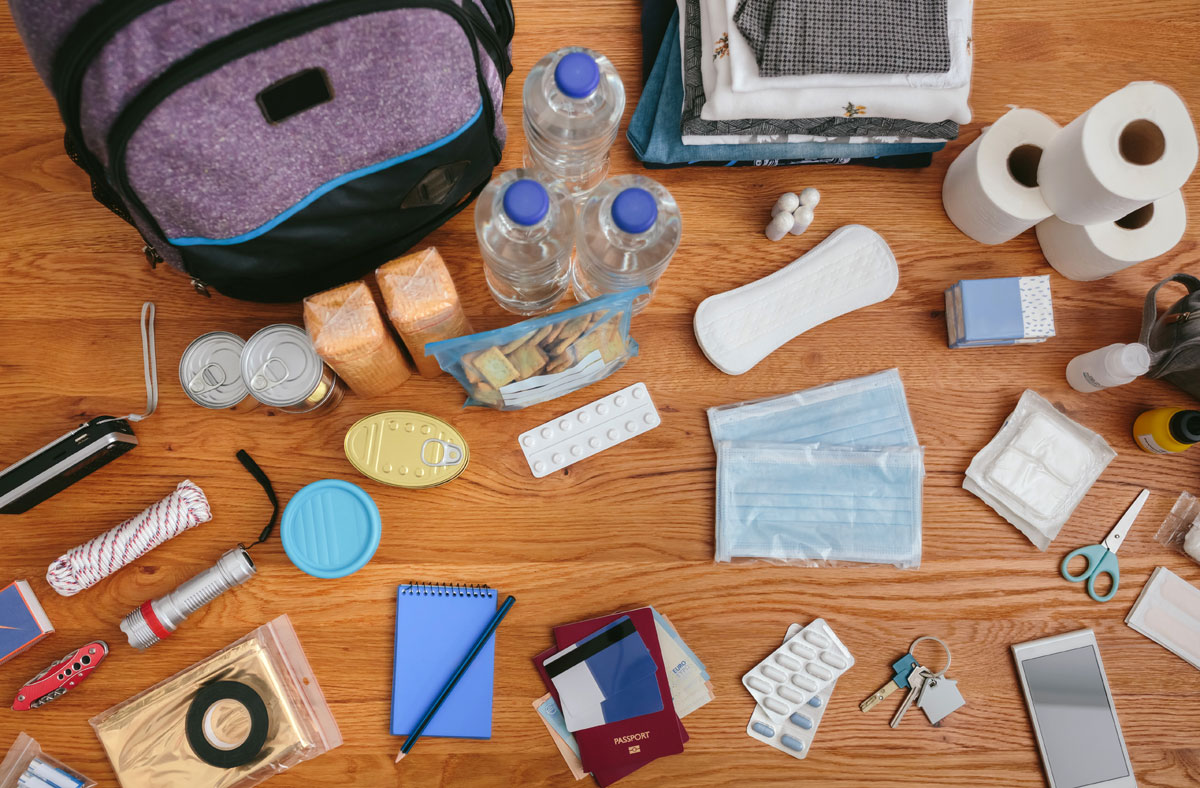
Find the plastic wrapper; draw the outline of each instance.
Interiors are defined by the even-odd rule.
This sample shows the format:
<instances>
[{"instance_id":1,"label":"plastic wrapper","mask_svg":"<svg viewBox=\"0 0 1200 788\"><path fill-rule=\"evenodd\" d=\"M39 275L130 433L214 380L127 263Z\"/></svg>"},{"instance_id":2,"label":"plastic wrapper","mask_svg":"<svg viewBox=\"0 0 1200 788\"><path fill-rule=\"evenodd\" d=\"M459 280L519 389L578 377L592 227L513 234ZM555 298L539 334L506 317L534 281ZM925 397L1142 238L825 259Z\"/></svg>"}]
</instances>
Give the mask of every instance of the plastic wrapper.
<instances>
[{"instance_id":1,"label":"plastic wrapper","mask_svg":"<svg viewBox=\"0 0 1200 788\"><path fill-rule=\"evenodd\" d=\"M0 764L0 788L18 788L22 776L28 775L28 779L35 778L56 788L90 788L95 782L58 760L45 754L37 741L22 731Z\"/></svg>"},{"instance_id":2,"label":"plastic wrapper","mask_svg":"<svg viewBox=\"0 0 1200 788\"><path fill-rule=\"evenodd\" d=\"M429 343L469 334L472 329L462 307L452 278L441 256L434 246L397 259L377 268L376 278L385 302L390 321L407 347L420 374L428 379L442 374L442 368L434 357L425 352Z\"/></svg>"},{"instance_id":3,"label":"plastic wrapper","mask_svg":"<svg viewBox=\"0 0 1200 788\"><path fill-rule=\"evenodd\" d=\"M369 287L363 281L357 281L304 298L304 321L306 329L316 351L350 387L359 396L377 396L393 391L412 375L402 353L382 319Z\"/></svg>"},{"instance_id":4,"label":"plastic wrapper","mask_svg":"<svg viewBox=\"0 0 1200 788\"><path fill-rule=\"evenodd\" d=\"M1116 454L1101 436L1071 420L1033 390L1026 390L999 432L973 459L967 470L963 487L979 497L1024 534L1040 550L1046 550L1091 487Z\"/></svg>"},{"instance_id":5,"label":"plastic wrapper","mask_svg":"<svg viewBox=\"0 0 1200 788\"><path fill-rule=\"evenodd\" d=\"M246 788L340 745L343 739L286 614L255 630L220 651L93 718L91 722L119 780L125 788L186 785L190 788Z\"/></svg>"},{"instance_id":6,"label":"plastic wrapper","mask_svg":"<svg viewBox=\"0 0 1200 788\"><path fill-rule=\"evenodd\" d=\"M855 564L888 564L901 568L918 568L921 554L922 491L924 478L923 449L913 445L866 450L814 444L793 444L717 441L715 562L749 559L808 566Z\"/></svg>"},{"instance_id":7,"label":"plastic wrapper","mask_svg":"<svg viewBox=\"0 0 1200 788\"><path fill-rule=\"evenodd\" d=\"M1200 500L1184 490L1179 496L1171 511L1164 520L1156 535L1156 540L1161 544L1191 558L1196 563L1200 564L1200 510Z\"/></svg>"},{"instance_id":8,"label":"plastic wrapper","mask_svg":"<svg viewBox=\"0 0 1200 788\"><path fill-rule=\"evenodd\" d=\"M431 344L427 348L444 370L454 375L468 394L467 406L489 407L500 410L517 410L573 392L610 375L638 353L638 347L629 332L634 299L649 292L647 288L641 287L590 300L560 312L528 320L502 328Z\"/></svg>"}]
</instances>

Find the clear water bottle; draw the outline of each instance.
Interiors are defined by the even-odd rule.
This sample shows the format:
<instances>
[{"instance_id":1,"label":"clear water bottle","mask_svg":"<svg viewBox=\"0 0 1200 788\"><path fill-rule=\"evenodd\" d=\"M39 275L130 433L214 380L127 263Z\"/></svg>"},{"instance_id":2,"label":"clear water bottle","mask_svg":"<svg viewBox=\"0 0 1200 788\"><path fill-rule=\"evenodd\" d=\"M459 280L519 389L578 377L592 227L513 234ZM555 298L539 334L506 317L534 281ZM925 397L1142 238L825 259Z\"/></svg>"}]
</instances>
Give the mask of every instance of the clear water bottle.
<instances>
[{"instance_id":1,"label":"clear water bottle","mask_svg":"<svg viewBox=\"0 0 1200 788\"><path fill-rule=\"evenodd\" d=\"M576 230L576 216L573 199L562 185L543 172L524 169L513 169L490 181L475 203L475 227L488 285L495 300L508 311L523 315L541 314L552 309L564 295L568 287L570 264Z\"/></svg>"},{"instance_id":2,"label":"clear water bottle","mask_svg":"<svg viewBox=\"0 0 1200 788\"><path fill-rule=\"evenodd\" d=\"M581 47L565 47L543 57L531 70L524 83L523 106L523 122L526 139L525 166L544 170L563 182L573 195L583 198L602 182L608 171L610 149L616 137L625 104L624 87L612 63L603 54Z\"/></svg>"},{"instance_id":3,"label":"clear water bottle","mask_svg":"<svg viewBox=\"0 0 1200 788\"><path fill-rule=\"evenodd\" d=\"M658 281L666 269L680 242L682 229L681 217L677 204L667 189L652 179L639 175L624 175L607 180L588 198L581 211L576 242L576 253L572 268L572 282L577 299L582 300L646 285L652 292L634 301L635 314L643 309L652 297Z\"/></svg>"}]
</instances>

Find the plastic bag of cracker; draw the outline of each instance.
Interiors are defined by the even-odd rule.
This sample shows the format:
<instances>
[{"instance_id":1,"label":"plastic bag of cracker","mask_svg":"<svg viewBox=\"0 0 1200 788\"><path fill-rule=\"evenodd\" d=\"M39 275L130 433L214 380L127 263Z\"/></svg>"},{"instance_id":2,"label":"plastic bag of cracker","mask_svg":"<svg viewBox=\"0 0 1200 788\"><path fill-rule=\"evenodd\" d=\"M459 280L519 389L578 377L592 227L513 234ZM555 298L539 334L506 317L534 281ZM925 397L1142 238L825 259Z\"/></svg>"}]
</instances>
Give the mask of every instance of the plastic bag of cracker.
<instances>
[{"instance_id":1,"label":"plastic bag of cracker","mask_svg":"<svg viewBox=\"0 0 1200 788\"><path fill-rule=\"evenodd\" d=\"M609 376L638 353L638 346L629 333L634 299L650 291L643 287L595 298L560 312L528 320L502 328L432 343L426 346L426 352L436 358L442 369L454 376L468 393L467 406L489 407L500 410L517 410L562 396Z\"/></svg>"}]
</instances>

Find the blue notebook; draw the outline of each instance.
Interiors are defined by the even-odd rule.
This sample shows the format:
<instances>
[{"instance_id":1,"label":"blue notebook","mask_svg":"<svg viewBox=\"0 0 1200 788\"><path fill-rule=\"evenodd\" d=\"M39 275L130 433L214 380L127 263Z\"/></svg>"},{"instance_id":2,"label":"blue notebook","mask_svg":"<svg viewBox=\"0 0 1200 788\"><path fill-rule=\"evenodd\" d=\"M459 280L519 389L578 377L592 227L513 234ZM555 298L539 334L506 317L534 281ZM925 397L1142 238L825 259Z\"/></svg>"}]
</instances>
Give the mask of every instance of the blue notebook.
<instances>
[{"instance_id":1,"label":"blue notebook","mask_svg":"<svg viewBox=\"0 0 1200 788\"><path fill-rule=\"evenodd\" d=\"M496 593L493 589L441 585L405 584L398 587L391 723L391 734L406 736L414 729L496 613ZM494 664L494 634L487 642L425 730L422 736L486 739L491 738Z\"/></svg>"}]
</instances>

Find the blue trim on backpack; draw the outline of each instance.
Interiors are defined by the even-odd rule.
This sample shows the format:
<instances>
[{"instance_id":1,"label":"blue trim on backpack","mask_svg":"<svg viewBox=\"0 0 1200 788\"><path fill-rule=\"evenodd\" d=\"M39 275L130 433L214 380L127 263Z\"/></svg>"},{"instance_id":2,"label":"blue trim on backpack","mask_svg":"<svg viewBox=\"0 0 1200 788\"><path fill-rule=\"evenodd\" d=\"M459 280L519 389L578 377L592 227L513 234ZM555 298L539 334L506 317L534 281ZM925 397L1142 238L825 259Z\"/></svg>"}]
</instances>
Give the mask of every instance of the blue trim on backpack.
<instances>
[{"instance_id":1,"label":"blue trim on backpack","mask_svg":"<svg viewBox=\"0 0 1200 788\"><path fill-rule=\"evenodd\" d=\"M174 246L189 246L212 245L225 246L239 244L256 238L270 231L327 193L343 185L352 181L426 154L452 141L464 133L481 118L483 110L483 103L465 124L449 134L422 147L401 155L344 174L321 185L305 197L272 219L252 230L231 238L217 239L202 237L187 237L167 240Z\"/></svg>"}]
</instances>

